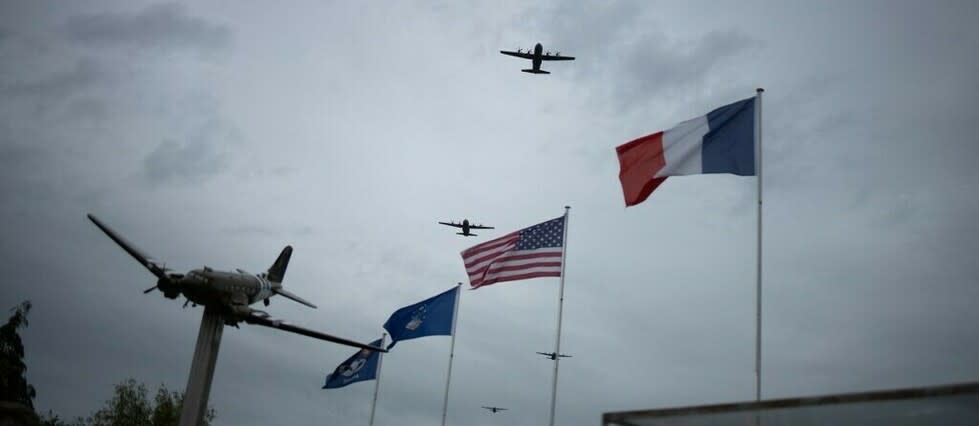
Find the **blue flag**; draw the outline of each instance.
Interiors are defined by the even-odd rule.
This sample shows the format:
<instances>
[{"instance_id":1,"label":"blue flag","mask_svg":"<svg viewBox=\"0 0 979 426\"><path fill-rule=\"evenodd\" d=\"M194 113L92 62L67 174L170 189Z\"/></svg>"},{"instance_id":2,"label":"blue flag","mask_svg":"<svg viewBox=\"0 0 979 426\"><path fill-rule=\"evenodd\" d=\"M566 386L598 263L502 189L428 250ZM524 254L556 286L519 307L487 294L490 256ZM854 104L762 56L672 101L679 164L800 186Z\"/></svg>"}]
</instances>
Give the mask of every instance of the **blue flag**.
<instances>
[{"instance_id":1,"label":"blue flag","mask_svg":"<svg viewBox=\"0 0 979 426\"><path fill-rule=\"evenodd\" d=\"M323 389L344 387L349 384L357 382L375 379L377 375L377 369L379 361L380 352L362 349L339 365L332 373L327 375ZM378 339L370 343L371 346L378 347L382 344L382 340Z\"/></svg>"},{"instance_id":2,"label":"blue flag","mask_svg":"<svg viewBox=\"0 0 979 426\"><path fill-rule=\"evenodd\" d=\"M458 286L443 293L415 304L401 308L393 313L383 326L391 336L392 342L388 345L388 349L392 348L397 341L435 335L452 335L452 329L454 310L459 287Z\"/></svg>"}]
</instances>

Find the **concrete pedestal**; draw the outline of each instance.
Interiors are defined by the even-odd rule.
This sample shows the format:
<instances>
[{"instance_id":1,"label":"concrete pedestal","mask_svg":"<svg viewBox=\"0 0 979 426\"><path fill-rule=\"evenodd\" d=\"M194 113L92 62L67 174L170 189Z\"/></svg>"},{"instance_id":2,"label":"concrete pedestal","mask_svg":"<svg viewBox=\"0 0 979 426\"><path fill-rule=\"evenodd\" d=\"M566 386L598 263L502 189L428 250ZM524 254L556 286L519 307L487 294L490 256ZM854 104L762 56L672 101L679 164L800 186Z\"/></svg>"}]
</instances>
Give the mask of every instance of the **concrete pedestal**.
<instances>
[{"instance_id":1,"label":"concrete pedestal","mask_svg":"<svg viewBox=\"0 0 979 426\"><path fill-rule=\"evenodd\" d=\"M185 392L179 426L197 426L202 425L207 406L209 393L214 372L224 326L223 318L216 310L206 306L202 318L192 364Z\"/></svg>"}]
</instances>

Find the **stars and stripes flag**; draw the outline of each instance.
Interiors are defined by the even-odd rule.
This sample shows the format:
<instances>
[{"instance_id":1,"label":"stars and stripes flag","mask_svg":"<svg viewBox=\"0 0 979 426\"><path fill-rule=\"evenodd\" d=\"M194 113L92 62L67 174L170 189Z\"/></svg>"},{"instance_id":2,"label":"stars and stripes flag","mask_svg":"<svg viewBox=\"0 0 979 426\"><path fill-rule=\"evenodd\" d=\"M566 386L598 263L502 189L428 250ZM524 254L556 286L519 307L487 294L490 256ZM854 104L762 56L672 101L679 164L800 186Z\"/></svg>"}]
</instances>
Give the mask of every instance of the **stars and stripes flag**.
<instances>
[{"instance_id":1,"label":"stars and stripes flag","mask_svg":"<svg viewBox=\"0 0 979 426\"><path fill-rule=\"evenodd\" d=\"M504 236L469 248L461 253L469 278L472 289L500 282L520 280L539 277L560 277L562 268L562 259L564 247L565 215L530 227L513 232Z\"/></svg>"}]
</instances>

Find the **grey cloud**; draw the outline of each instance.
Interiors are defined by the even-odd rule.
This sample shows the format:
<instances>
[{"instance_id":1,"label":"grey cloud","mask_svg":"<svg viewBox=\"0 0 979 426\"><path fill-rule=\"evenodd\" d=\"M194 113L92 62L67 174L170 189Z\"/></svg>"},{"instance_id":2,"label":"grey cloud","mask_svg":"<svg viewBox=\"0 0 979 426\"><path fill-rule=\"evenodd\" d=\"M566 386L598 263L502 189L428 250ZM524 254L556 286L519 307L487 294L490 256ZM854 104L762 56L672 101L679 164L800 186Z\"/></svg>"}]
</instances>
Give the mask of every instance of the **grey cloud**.
<instances>
[{"instance_id":1,"label":"grey cloud","mask_svg":"<svg viewBox=\"0 0 979 426\"><path fill-rule=\"evenodd\" d=\"M651 32L627 46L623 47L622 57L627 58L623 65L622 72L631 77L618 88L618 95L625 95L624 91L632 92L637 91L650 95L655 95L668 90L676 92L687 90L692 86L701 83L723 60L737 55L749 49L761 46L760 42L734 30L710 32L701 38L693 41L673 42L666 38L665 34Z\"/></svg>"},{"instance_id":2,"label":"grey cloud","mask_svg":"<svg viewBox=\"0 0 979 426\"><path fill-rule=\"evenodd\" d=\"M83 58L78 60L72 68L58 71L32 81L19 81L7 82L1 91L7 96L26 97L37 97L43 99L62 99L94 85L104 74L99 65L92 58Z\"/></svg>"},{"instance_id":3,"label":"grey cloud","mask_svg":"<svg viewBox=\"0 0 979 426\"><path fill-rule=\"evenodd\" d=\"M299 237L311 235L315 233L315 228L311 226L302 226L292 227L288 229L283 229L279 227L259 225L241 225L225 227L220 230L225 233L246 236L256 236L266 238L279 238L283 235L283 231L293 236Z\"/></svg>"},{"instance_id":4,"label":"grey cloud","mask_svg":"<svg viewBox=\"0 0 979 426\"><path fill-rule=\"evenodd\" d=\"M211 51L225 49L230 45L232 36L229 29L189 15L183 5L174 3L164 3L150 6L136 13L106 13L73 17L67 21L67 30L69 37L82 43L98 46L133 46L143 48L173 49L188 48Z\"/></svg>"},{"instance_id":5,"label":"grey cloud","mask_svg":"<svg viewBox=\"0 0 979 426\"><path fill-rule=\"evenodd\" d=\"M151 184L174 183L192 183L202 181L226 169L226 161L222 155L216 151L212 144L204 140L194 140L182 144L171 140L164 140L157 148L145 157L144 162L146 176Z\"/></svg>"},{"instance_id":6,"label":"grey cloud","mask_svg":"<svg viewBox=\"0 0 979 426\"><path fill-rule=\"evenodd\" d=\"M585 5L577 3L561 3L551 10L535 10L532 16L537 16L538 26L543 27L556 48L580 57L569 71L579 83L589 83L588 88L620 109L629 109L664 92L681 93L706 82L707 77L727 60L763 46L762 42L736 29L712 30L697 38L675 39L660 30L654 19L643 15L640 2L623 2ZM632 96L640 92L644 96ZM593 85L598 80L602 85Z\"/></svg>"}]
</instances>

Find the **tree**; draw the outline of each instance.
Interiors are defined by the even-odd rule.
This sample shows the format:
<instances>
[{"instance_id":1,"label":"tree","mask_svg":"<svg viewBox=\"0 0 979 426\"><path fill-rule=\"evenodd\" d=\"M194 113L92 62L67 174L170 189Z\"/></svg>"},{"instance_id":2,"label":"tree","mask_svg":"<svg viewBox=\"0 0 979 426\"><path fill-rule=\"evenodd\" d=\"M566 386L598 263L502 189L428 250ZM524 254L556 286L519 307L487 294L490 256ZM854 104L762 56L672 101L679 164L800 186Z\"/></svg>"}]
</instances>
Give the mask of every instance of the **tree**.
<instances>
[{"instance_id":1,"label":"tree","mask_svg":"<svg viewBox=\"0 0 979 426\"><path fill-rule=\"evenodd\" d=\"M26 381L26 365L24 361L24 347L17 330L28 325L27 316L31 307L30 301L25 301L11 310L13 314L5 325L0 326L0 401L9 401L23 404L32 409L33 405L32 400L35 396L35 389Z\"/></svg>"},{"instance_id":2,"label":"tree","mask_svg":"<svg viewBox=\"0 0 979 426\"><path fill-rule=\"evenodd\" d=\"M168 390L165 385L161 385L156 394L153 404L149 402L147 388L133 379L129 379L115 386L113 398L106 402L104 406L89 417L85 419L84 424L92 426L169 426L178 424L182 408L183 394L175 391ZM215 416L213 408L205 412L204 425L209 425Z\"/></svg>"}]
</instances>

